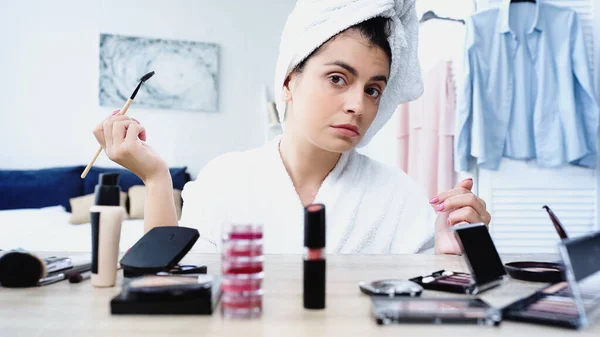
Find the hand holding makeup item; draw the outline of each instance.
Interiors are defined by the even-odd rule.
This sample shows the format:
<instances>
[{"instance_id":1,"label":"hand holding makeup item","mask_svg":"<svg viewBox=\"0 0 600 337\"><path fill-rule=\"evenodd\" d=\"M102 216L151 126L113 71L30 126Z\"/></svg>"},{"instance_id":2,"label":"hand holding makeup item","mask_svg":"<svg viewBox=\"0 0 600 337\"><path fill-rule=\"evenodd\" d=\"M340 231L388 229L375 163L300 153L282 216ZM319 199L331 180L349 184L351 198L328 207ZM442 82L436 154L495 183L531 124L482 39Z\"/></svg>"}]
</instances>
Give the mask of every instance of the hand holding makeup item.
<instances>
[{"instance_id":1,"label":"hand holding makeup item","mask_svg":"<svg viewBox=\"0 0 600 337\"><path fill-rule=\"evenodd\" d=\"M168 174L168 165L146 142L146 129L134 118L117 113L110 116L94 128L93 132L98 142L104 149L109 159L118 164L126 168L135 174L146 183L153 177L163 174Z\"/></svg>"},{"instance_id":2,"label":"hand holding makeup item","mask_svg":"<svg viewBox=\"0 0 600 337\"><path fill-rule=\"evenodd\" d=\"M135 98L141 86L155 74L155 72L151 71L140 78L140 80L137 86L130 97L126 102L124 106L119 110L115 111L112 115L116 115L118 116L126 114L131 104ZM105 144L98 139L101 146L98 149L91 160L82 173L80 177L84 179L97 159L101 152L103 148L106 148ZM114 135L107 133L105 138L110 138ZM94 132L95 136L98 138L98 135ZM135 135L138 136L138 134Z\"/></svg>"},{"instance_id":3,"label":"hand holding makeup item","mask_svg":"<svg viewBox=\"0 0 600 337\"><path fill-rule=\"evenodd\" d=\"M461 254L460 248L451 230L451 226L464 223L484 223L487 227L491 220L491 216L487 210L485 201L473 194L471 190L473 186L473 180L469 178L458 184L454 189L441 193L437 196L431 199L430 203L439 214L436 226L436 252L444 254Z\"/></svg>"}]
</instances>

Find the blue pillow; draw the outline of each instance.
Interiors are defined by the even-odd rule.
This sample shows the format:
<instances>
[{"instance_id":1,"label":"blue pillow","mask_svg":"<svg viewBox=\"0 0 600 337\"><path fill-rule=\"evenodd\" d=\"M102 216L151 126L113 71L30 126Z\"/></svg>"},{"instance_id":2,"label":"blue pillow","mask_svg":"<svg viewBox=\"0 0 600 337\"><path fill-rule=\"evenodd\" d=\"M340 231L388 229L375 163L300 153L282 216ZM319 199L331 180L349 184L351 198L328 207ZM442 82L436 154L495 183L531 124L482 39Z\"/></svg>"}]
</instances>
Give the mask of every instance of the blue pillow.
<instances>
[{"instance_id":1,"label":"blue pillow","mask_svg":"<svg viewBox=\"0 0 600 337\"><path fill-rule=\"evenodd\" d=\"M192 179L187 171L187 167L181 167L179 168L169 168L173 183L173 187L174 189L183 190L184 185L189 181Z\"/></svg>"},{"instance_id":2,"label":"blue pillow","mask_svg":"<svg viewBox=\"0 0 600 337\"><path fill-rule=\"evenodd\" d=\"M94 189L98 182L99 176L101 173L110 172L116 172L120 174L119 180L119 184L123 192L127 192L131 186L140 185L144 185L142 180L130 171L125 169L119 168L92 167L84 180L83 195L91 194L94 193ZM187 171L187 167L182 167L178 168L169 168L173 184L173 188L182 190L185 183L189 181L190 177Z\"/></svg>"},{"instance_id":3,"label":"blue pillow","mask_svg":"<svg viewBox=\"0 0 600 337\"><path fill-rule=\"evenodd\" d=\"M83 165L73 167L64 167L34 170L0 170L0 210L27 208L37 208L60 205L64 206L70 213L70 208L69 199L75 197L82 195L83 187L83 181L80 176L84 169Z\"/></svg>"}]
</instances>

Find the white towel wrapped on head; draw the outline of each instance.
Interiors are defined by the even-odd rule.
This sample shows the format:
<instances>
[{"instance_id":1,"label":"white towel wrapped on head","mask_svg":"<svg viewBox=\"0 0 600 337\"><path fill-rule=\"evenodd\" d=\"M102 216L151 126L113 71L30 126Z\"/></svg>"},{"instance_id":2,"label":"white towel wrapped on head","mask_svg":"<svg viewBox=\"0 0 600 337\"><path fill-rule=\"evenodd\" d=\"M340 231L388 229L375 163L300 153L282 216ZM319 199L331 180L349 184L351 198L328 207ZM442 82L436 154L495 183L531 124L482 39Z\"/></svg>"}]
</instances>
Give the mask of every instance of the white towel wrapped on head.
<instances>
[{"instance_id":1,"label":"white towel wrapped on head","mask_svg":"<svg viewBox=\"0 0 600 337\"><path fill-rule=\"evenodd\" d=\"M378 16L391 18L390 35L388 39L392 53L392 59L389 80L381 98L378 112L375 119L359 145L361 147L367 144L392 116L398 105L418 98L422 93L423 89L417 51L418 35L418 21L415 9L415 0L299 0L288 18L282 34L275 74L274 91L280 118L282 125L285 116L286 104L282 99L282 91L285 80L292 70L311 53L334 36L352 26Z\"/></svg>"}]
</instances>

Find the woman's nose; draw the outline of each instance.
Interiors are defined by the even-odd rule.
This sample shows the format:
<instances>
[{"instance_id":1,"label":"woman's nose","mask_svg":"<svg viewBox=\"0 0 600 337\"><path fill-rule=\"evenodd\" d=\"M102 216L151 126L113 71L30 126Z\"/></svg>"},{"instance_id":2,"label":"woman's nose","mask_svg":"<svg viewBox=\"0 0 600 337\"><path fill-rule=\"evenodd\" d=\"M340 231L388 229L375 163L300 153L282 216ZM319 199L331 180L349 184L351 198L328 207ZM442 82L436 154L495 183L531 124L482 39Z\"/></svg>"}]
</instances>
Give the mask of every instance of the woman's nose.
<instances>
[{"instance_id":1,"label":"woman's nose","mask_svg":"<svg viewBox=\"0 0 600 337\"><path fill-rule=\"evenodd\" d=\"M365 104L365 95L361 87L360 91L359 89L348 90L345 97L345 101L344 110L346 113L350 113L355 114L360 116L364 114Z\"/></svg>"}]
</instances>

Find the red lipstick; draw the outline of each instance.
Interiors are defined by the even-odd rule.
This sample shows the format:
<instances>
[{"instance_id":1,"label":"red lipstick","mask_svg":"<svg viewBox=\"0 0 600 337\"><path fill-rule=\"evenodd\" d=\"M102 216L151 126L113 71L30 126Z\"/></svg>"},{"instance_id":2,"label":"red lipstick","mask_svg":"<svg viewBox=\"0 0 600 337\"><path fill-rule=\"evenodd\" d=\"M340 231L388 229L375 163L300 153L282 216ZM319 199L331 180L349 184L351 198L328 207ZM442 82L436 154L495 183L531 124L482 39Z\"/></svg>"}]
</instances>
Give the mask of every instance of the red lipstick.
<instances>
[{"instance_id":1,"label":"red lipstick","mask_svg":"<svg viewBox=\"0 0 600 337\"><path fill-rule=\"evenodd\" d=\"M325 216L325 206L322 204L311 204L305 208L304 218L305 226L304 231L305 235L304 240L305 251L303 269L303 304L306 309L325 309L326 271L325 248L326 235Z\"/></svg>"}]
</instances>

